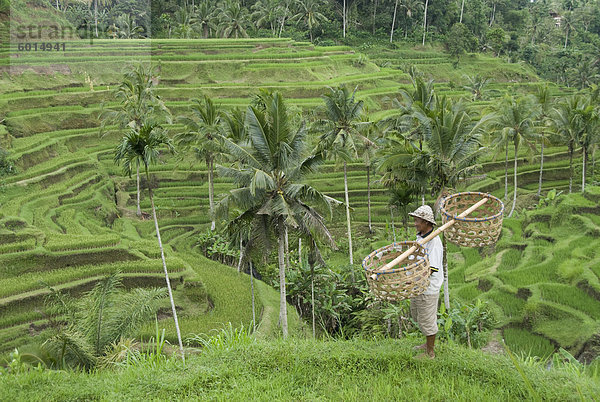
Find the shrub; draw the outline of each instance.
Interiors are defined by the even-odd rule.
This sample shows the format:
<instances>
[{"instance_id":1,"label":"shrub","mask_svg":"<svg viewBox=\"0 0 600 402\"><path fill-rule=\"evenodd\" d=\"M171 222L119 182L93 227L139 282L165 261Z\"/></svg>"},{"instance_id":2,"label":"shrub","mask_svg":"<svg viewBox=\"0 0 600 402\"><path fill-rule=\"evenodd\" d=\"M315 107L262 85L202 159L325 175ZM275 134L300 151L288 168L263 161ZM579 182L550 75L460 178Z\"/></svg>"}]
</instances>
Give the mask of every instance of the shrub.
<instances>
[{"instance_id":1,"label":"shrub","mask_svg":"<svg viewBox=\"0 0 600 402\"><path fill-rule=\"evenodd\" d=\"M450 339L470 347L479 348L483 346L487 343L487 332L496 325L497 321L487 304L478 298L474 304L463 304L455 300L450 309L446 311L445 304L441 304L438 315L438 326L439 330L438 335L439 339Z\"/></svg>"},{"instance_id":2,"label":"shrub","mask_svg":"<svg viewBox=\"0 0 600 402\"><path fill-rule=\"evenodd\" d=\"M15 174L16 172L13 162L9 156L9 152L1 148L0 149L0 177L8 175Z\"/></svg>"}]
</instances>

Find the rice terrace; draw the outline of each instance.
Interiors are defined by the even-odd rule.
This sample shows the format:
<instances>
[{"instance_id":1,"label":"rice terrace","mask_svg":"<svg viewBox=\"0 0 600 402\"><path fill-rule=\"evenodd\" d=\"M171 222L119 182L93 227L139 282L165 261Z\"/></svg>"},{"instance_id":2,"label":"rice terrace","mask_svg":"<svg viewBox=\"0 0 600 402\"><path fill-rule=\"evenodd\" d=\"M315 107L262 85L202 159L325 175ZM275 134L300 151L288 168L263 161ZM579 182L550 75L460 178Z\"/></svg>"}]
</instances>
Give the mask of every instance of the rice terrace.
<instances>
[{"instance_id":1,"label":"rice terrace","mask_svg":"<svg viewBox=\"0 0 600 402\"><path fill-rule=\"evenodd\" d=\"M557 1L429 0L151 0L95 1L0 0L0 400L521 400L598 400L600 393L600 174L595 165L600 139L600 5L597 0Z\"/></svg>"}]
</instances>

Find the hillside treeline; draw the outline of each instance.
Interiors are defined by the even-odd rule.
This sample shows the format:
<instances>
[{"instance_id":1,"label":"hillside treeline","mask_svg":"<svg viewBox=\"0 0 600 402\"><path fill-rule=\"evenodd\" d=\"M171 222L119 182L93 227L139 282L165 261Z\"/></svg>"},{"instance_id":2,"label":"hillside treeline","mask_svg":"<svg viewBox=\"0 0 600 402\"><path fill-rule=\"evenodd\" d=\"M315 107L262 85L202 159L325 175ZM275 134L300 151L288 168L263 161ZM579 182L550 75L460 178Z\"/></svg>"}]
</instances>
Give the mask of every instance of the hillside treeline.
<instances>
[{"instance_id":1,"label":"hillside treeline","mask_svg":"<svg viewBox=\"0 0 600 402\"><path fill-rule=\"evenodd\" d=\"M146 37L163 38L182 38L291 37L297 40L309 40L318 44L344 43L354 45L381 42L420 44L438 43L457 56L463 52L486 52L513 62L524 61L534 66L540 75L559 84L585 87L597 81L600 64L600 3L596 0L511 1L503 0L338 0L224 0L220 1L200 0L128 0L124 1L98 0L83 2L36 0L36 4L45 4L58 10L76 27L90 36L120 38Z\"/></svg>"}]
</instances>

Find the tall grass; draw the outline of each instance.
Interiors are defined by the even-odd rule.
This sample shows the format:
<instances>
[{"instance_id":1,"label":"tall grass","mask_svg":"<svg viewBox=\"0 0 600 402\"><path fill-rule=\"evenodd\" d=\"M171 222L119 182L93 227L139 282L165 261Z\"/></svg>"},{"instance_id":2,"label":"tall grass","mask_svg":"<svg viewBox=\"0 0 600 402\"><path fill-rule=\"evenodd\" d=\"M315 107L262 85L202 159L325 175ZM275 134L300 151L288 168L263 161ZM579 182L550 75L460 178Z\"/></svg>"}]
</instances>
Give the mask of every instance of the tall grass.
<instances>
[{"instance_id":1,"label":"tall grass","mask_svg":"<svg viewBox=\"0 0 600 402\"><path fill-rule=\"evenodd\" d=\"M503 330L503 338L507 345L513 352L522 357L531 356L537 356L543 360L548 359L555 351L555 347L549 340L542 336L534 334L524 329L510 327Z\"/></svg>"},{"instance_id":2,"label":"tall grass","mask_svg":"<svg viewBox=\"0 0 600 402\"><path fill-rule=\"evenodd\" d=\"M292 340L288 342L257 342L229 349L216 348L188 358L185 367L181 365L164 365L156 367L132 366L99 371L89 374L74 371L61 373L45 371L0 376L0 398L7 400L63 399L137 399L150 396L159 400L200 399L229 400L390 400L522 400L537 395L543 400L571 400L580 393L585 399L592 399L600 393L600 385L588 377L580 376L561 370L548 370L519 363L519 373L507 356L493 356L451 345L440 345L434 361L418 361L414 359L413 340L401 340L367 341L358 339L350 341L328 341ZM528 379L530 386L525 385L524 378Z\"/></svg>"},{"instance_id":3,"label":"tall grass","mask_svg":"<svg viewBox=\"0 0 600 402\"><path fill-rule=\"evenodd\" d=\"M600 302L588 294L578 288L568 285L547 283L539 286L541 291L541 299L550 301L576 309L585 313L595 320L600 320Z\"/></svg>"}]
</instances>

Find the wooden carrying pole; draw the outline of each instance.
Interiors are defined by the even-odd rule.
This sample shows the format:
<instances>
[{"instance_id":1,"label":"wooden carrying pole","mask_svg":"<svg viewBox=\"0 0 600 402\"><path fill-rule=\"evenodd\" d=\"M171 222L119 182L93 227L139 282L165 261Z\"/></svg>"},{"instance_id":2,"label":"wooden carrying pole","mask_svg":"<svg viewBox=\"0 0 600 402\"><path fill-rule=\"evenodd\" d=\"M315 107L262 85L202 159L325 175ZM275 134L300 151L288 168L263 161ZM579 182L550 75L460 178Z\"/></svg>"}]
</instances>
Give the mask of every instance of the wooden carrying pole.
<instances>
[{"instance_id":1,"label":"wooden carrying pole","mask_svg":"<svg viewBox=\"0 0 600 402\"><path fill-rule=\"evenodd\" d=\"M378 270L379 273L387 271L400 264L401 263L416 250L417 246L415 245L410 248L402 254ZM418 242L418 244L422 245L428 242L455 223L455 219L452 219L434 231L425 238ZM464 218L482 205L488 201L488 198L484 198L457 216L457 218ZM373 279L376 279L378 275L374 274L370 277Z\"/></svg>"}]
</instances>

